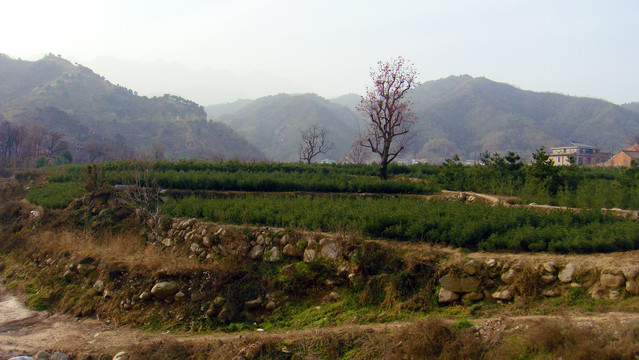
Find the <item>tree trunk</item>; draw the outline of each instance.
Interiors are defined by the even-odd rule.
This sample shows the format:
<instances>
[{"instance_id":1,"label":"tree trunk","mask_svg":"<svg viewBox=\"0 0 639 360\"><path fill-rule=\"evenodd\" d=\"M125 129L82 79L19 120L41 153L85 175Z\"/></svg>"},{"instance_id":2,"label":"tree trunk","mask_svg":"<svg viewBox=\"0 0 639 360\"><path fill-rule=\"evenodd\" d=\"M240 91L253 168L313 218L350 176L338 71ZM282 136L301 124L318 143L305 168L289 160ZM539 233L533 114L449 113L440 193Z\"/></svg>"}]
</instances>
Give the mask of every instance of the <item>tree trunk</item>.
<instances>
[{"instance_id":1,"label":"tree trunk","mask_svg":"<svg viewBox=\"0 0 639 360\"><path fill-rule=\"evenodd\" d=\"M380 165L380 178L384 180L387 180L388 177L387 172L387 166L388 166L387 162L383 161L382 161Z\"/></svg>"}]
</instances>

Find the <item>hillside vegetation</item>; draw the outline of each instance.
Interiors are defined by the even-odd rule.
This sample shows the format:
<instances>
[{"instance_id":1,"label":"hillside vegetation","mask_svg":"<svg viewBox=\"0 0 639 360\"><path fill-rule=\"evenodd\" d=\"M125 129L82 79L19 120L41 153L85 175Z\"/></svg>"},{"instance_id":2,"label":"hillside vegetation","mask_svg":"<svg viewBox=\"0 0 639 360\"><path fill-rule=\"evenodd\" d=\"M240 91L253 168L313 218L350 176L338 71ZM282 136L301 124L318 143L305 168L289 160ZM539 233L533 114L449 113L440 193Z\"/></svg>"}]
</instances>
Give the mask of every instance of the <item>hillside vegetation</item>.
<instances>
[{"instance_id":1,"label":"hillside vegetation","mask_svg":"<svg viewBox=\"0 0 639 360\"><path fill-rule=\"evenodd\" d=\"M417 158L442 159L457 153L463 158L476 159L481 152L504 152L511 150L526 156L541 146L558 146L575 140L596 145L609 152L619 148L628 135L639 132L639 114L602 100L574 97L559 94L524 91L508 84L498 83L485 78L475 78L468 76L453 77L427 82L418 87L413 95L414 111L419 119L418 128L421 135L415 143Z\"/></svg>"},{"instance_id":2,"label":"hillside vegetation","mask_svg":"<svg viewBox=\"0 0 639 360\"><path fill-rule=\"evenodd\" d=\"M574 191L594 180L601 188L620 189L636 204L636 168L606 172L592 169L548 167L547 163L524 165L511 154L504 159L491 155L484 166L466 166L450 160L445 165L391 166L389 181L377 180L375 166L185 161L171 162L110 162L99 165L48 167L32 170L15 170L0 182L0 276L8 290L22 294L30 308L66 313L81 332L100 333L99 343L76 334L82 341L47 340L45 349L104 359L124 350L135 358L314 358L418 358L511 359L523 353L528 359L560 354L565 358L631 359L636 349L636 324L639 294L639 269L635 263L639 239L636 212L523 206L516 196L490 198L467 192L436 192L440 188L495 186L501 192L555 201L583 196ZM95 318L130 327L127 334L148 331L144 336L107 342L107 332L77 318ZM566 314L579 316L578 325L566 325ZM618 311L619 323L610 322L609 311ZM612 193L597 194L605 202ZM563 316L561 326L551 316ZM35 336L31 328L21 336ZM8 341L0 335L0 347Z\"/></svg>"},{"instance_id":3,"label":"hillside vegetation","mask_svg":"<svg viewBox=\"0 0 639 360\"><path fill-rule=\"evenodd\" d=\"M312 94L296 95L281 94L261 98L244 105L235 111L221 116L216 119L227 124L237 131L265 153L267 157L276 161L299 161L298 151L301 141L300 131L314 125L328 129L329 133L329 140L335 144L334 148L326 154L321 156L338 162L350 147L357 132L358 116L352 110Z\"/></svg>"},{"instance_id":4,"label":"hillside vegetation","mask_svg":"<svg viewBox=\"0 0 639 360\"><path fill-rule=\"evenodd\" d=\"M639 226L634 222L603 212L601 208L620 207L627 209L639 209L639 193L636 184L637 168L608 170L571 167L559 168L540 161L532 165L525 165L510 156L507 160L494 156L486 159L486 165L467 166L451 161L441 165L392 166L389 170L394 177L391 181L383 181L374 176L375 167L368 165L318 165L193 161L146 163L126 162L106 163L100 167L103 181L115 185L128 184L134 186L140 184L140 176L144 175L143 185L151 181L153 185L166 189L165 209L170 216L199 218L221 223L312 229L334 232L347 231L370 237L419 242L440 243L476 250L542 251L587 253L639 249ZM472 197L460 196L454 198L435 194L441 189L485 192L516 197L501 205L483 203ZM49 178L52 183L76 183L84 179L82 167L68 167L62 172ZM543 211L518 205L533 202L582 208L582 211ZM52 187L53 193L63 193L56 187ZM37 205L45 203L32 198Z\"/></svg>"},{"instance_id":5,"label":"hillside vegetation","mask_svg":"<svg viewBox=\"0 0 639 360\"><path fill-rule=\"evenodd\" d=\"M480 153L516 151L528 160L536 148L565 145L570 141L592 144L607 152L620 150L629 135L639 133L639 113L632 111L634 104L619 106L603 100L521 90L511 85L465 75L424 82L412 94L412 109L417 118L414 143L400 156L407 160L415 158L437 163L458 154L462 159L479 159ZM315 122L327 128L337 146L331 157L336 160L340 159L356 134L358 121L362 121L355 108L360 98L352 93L332 100L333 106L327 106L324 99L311 95L281 95L249 101L245 100L230 104L206 107L213 117L229 124L277 161L295 161L300 128Z\"/></svg>"},{"instance_id":6,"label":"hillside vegetation","mask_svg":"<svg viewBox=\"0 0 639 360\"><path fill-rule=\"evenodd\" d=\"M195 157L213 159L217 158L264 159L262 153L223 123L210 123L206 121L206 114L201 106L191 101L172 95L151 98L139 96L132 90L111 83L88 68L53 55L47 56L40 60L32 62L12 59L0 54L0 110L8 121L40 126L64 133L68 142L85 144L91 141L98 144L121 143L141 152L155 146L163 146L166 154L170 158Z\"/></svg>"}]
</instances>

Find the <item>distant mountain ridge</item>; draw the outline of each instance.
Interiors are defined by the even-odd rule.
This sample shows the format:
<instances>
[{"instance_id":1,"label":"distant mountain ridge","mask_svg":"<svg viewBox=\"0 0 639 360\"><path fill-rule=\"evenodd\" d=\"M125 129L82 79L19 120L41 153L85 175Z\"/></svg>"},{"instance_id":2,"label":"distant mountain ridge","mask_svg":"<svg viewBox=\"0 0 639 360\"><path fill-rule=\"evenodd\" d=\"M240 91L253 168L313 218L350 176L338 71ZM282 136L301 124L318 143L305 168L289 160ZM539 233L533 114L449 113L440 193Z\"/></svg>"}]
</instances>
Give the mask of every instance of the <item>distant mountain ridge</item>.
<instances>
[{"instance_id":1,"label":"distant mountain ridge","mask_svg":"<svg viewBox=\"0 0 639 360\"><path fill-rule=\"evenodd\" d=\"M215 118L227 124L237 131L264 152L272 160L293 162L299 160L298 152L301 139L300 130L316 125L325 128L329 131L329 140L335 144L334 149L324 155L317 156L316 160L329 159L339 161L349 148L357 131L358 115L347 107L333 103L315 94L300 94L296 95L281 94L265 97L243 104L236 110ZM214 111L222 109L206 107Z\"/></svg>"},{"instance_id":2,"label":"distant mountain ridge","mask_svg":"<svg viewBox=\"0 0 639 360\"><path fill-rule=\"evenodd\" d=\"M67 138L79 143L95 140L131 147L140 151L162 144L169 158L194 157L210 159L233 158L253 160L299 161L298 151L301 140L300 130L316 125L326 128L335 147L331 152L315 159L341 160L362 127L362 117L354 110L361 97L351 94L328 100L314 94L282 94L218 105L203 107L191 101L171 95L150 98L139 96L132 90L111 83L88 68L51 55L34 62L18 60L0 54L0 117L10 121L44 126L64 133ZM601 100L521 90L514 86L464 75L424 82L411 93L412 109L418 119L414 128L415 142L400 157L406 160L416 158L435 163L457 154L466 159L478 158L481 153L515 151L528 158L538 147L561 145L573 140L598 146L609 152L617 151L631 135L639 134L639 103L617 105ZM219 122L206 121L207 116Z\"/></svg>"},{"instance_id":3,"label":"distant mountain ridge","mask_svg":"<svg viewBox=\"0 0 639 360\"><path fill-rule=\"evenodd\" d=\"M420 133L414 145L412 156L434 160L440 160L455 153L467 158L473 158L482 152L504 152L512 150L527 156L542 145L555 146L574 140L595 145L609 151L620 148L627 135L639 132L639 114L602 100L569 96L552 93L540 93L522 90L507 84L495 82L485 78L476 78L467 75L450 77L425 83L416 88L412 96L414 104L413 109L419 120L415 129Z\"/></svg>"},{"instance_id":4,"label":"distant mountain ridge","mask_svg":"<svg viewBox=\"0 0 639 360\"><path fill-rule=\"evenodd\" d=\"M495 82L485 78L462 75L426 82L415 88L411 95L412 109L417 118L413 131L416 135L412 145L400 157L405 160L420 159L430 162L440 162L457 154L466 159L478 159L481 153L514 151L529 159L534 151L542 146L558 146L574 141L592 144L610 153L620 149L628 136L639 133L639 113L630 110L639 103L627 104L623 107L602 100L557 94L527 91L508 84ZM216 118L227 123L276 160L295 161L299 132L294 130L312 122L317 122L331 131L339 150L330 155L335 159L340 158L358 131L358 122L363 131L363 121L355 108L362 96L350 94L328 101L316 95L280 95L249 101L245 100L206 108L224 114ZM327 120L338 118L342 121Z\"/></svg>"},{"instance_id":5,"label":"distant mountain ridge","mask_svg":"<svg viewBox=\"0 0 639 360\"><path fill-rule=\"evenodd\" d=\"M622 104L621 106L627 109L637 112L639 112L639 102L634 102L630 103Z\"/></svg>"},{"instance_id":6,"label":"distant mountain ridge","mask_svg":"<svg viewBox=\"0 0 639 360\"><path fill-rule=\"evenodd\" d=\"M0 54L0 110L8 120L34 124L65 133L66 137L80 143L93 139L122 139L133 148L140 151L158 144L163 146L166 154L171 158L190 157L212 158L265 159L263 154L225 124L207 122L203 107L191 101L172 95L151 98L138 96L134 91L111 83L85 66L72 63L58 56L49 55L38 61L15 60Z\"/></svg>"}]
</instances>

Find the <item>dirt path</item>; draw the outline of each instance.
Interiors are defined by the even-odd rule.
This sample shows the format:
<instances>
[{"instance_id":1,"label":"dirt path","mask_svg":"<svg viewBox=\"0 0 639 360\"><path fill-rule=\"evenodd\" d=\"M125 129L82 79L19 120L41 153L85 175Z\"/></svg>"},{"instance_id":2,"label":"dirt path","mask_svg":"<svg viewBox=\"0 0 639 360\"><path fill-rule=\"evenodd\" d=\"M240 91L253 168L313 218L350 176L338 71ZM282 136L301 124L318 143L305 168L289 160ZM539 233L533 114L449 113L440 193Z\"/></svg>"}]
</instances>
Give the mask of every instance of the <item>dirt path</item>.
<instances>
[{"instance_id":1,"label":"dirt path","mask_svg":"<svg viewBox=\"0 0 639 360\"><path fill-rule=\"evenodd\" d=\"M40 350L60 350L64 352L106 353L115 354L128 345L149 341L162 335L149 334L136 330L113 326L97 320L86 319L78 320L70 316L45 312L37 312L30 310L17 298L0 288L0 359L6 359L13 356L28 354L33 355Z\"/></svg>"},{"instance_id":2,"label":"dirt path","mask_svg":"<svg viewBox=\"0 0 639 360\"><path fill-rule=\"evenodd\" d=\"M231 342L249 338L256 341L263 337L275 335L279 337L293 340L325 335L330 333L335 335L383 331L389 331L409 325L412 322L398 322L362 325L345 325L323 328L311 328L299 330L286 330L270 332L215 333L201 334L171 333L147 333L140 330L116 326L94 319L76 319L66 315L31 311L17 298L0 288L0 360L20 355L34 355L38 350L57 351L78 354L104 354L113 355L133 346L169 339L186 343L205 343L214 341ZM514 331L528 324L540 323L549 320L562 320L580 326L602 325L615 326L639 322L639 313L602 313L585 316L525 316L470 319L484 337L501 336L501 332Z\"/></svg>"}]
</instances>

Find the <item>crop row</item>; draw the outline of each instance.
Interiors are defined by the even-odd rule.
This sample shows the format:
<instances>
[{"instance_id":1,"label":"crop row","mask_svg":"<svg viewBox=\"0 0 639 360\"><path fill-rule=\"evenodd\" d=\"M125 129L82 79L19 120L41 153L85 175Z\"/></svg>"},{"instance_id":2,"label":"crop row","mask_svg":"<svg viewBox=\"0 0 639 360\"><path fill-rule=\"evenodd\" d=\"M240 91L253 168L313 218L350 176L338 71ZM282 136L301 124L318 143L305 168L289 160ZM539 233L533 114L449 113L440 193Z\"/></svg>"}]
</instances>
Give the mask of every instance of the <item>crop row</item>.
<instances>
[{"instance_id":1,"label":"crop row","mask_svg":"<svg viewBox=\"0 0 639 360\"><path fill-rule=\"evenodd\" d=\"M302 228L327 231L354 231L373 237L444 244L472 249L489 250L574 252L583 253L639 249L639 224L596 211L584 211L579 213L567 211L556 211L544 212L523 208L435 201L423 201L402 197L362 198L314 197L289 197L247 194L231 198L213 198L191 197L169 201L166 205L167 212L173 216L197 217L216 222Z\"/></svg>"},{"instance_id":2,"label":"crop row","mask_svg":"<svg viewBox=\"0 0 639 360\"><path fill-rule=\"evenodd\" d=\"M362 192L373 193L385 193L394 194L398 193L429 194L438 191L437 187L421 181L383 181L376 177L341 174L334 174L330 176L316 173L290 173L281 171L263 172L258 173L245 171L228 172L210 171L191 171L185 172L173 170L167 170L162 172L153 171L141 177L139 172L133 171L113 171L106 174L106 181L112 184L133 184L137 181L151 179L160 187L168 189L205 190L230 191L257 191L268 192L291 191L358 193Z\"/></svg>"}]
</instances>

